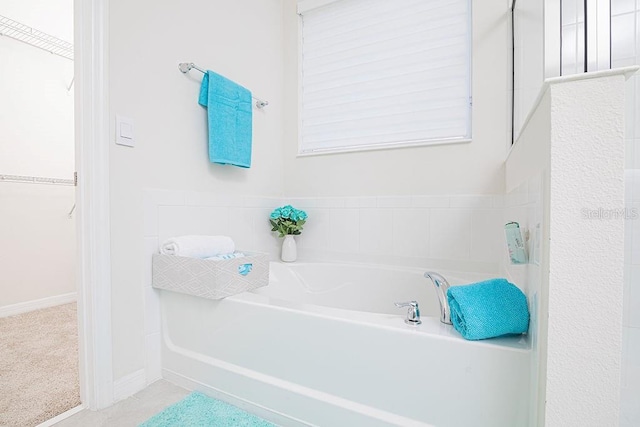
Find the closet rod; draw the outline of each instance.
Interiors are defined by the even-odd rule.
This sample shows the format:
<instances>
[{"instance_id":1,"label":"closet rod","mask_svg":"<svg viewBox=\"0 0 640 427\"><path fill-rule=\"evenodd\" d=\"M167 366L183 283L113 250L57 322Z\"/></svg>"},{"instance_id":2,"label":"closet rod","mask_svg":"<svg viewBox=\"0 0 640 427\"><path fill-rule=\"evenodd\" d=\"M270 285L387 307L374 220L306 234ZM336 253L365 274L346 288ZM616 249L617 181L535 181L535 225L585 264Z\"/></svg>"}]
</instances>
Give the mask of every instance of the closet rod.
<instances>
[{"instance_id":1,"label":"closet rod","mask_svg":"<svg viewBox=\"0 0 640 427\"><path fill-rule=\"evenodd\" d=\"M0 175L0 182L26 183L39 184L62 185L74 186L76 182L72 179L67 179L53 178L30 176L6 175Z\"/></svg>"},{"instance_id":2,"label":"closet rod","mask_svg":"<svg viewBox=\"0 0 640 427\"><path fill-rule=\"evenodd\" d=\"M206 72L205 70L197 66L193 63L179 63L179 69L182 73L186 74L188 72L192 69L194 69L201 72L201 73L205 74ZM256 102L256 104L255 104L257 108L261 109L268 105L270 103L267 101L265 101L253 96L252 97Z\"/></svg>"}]
</instances>

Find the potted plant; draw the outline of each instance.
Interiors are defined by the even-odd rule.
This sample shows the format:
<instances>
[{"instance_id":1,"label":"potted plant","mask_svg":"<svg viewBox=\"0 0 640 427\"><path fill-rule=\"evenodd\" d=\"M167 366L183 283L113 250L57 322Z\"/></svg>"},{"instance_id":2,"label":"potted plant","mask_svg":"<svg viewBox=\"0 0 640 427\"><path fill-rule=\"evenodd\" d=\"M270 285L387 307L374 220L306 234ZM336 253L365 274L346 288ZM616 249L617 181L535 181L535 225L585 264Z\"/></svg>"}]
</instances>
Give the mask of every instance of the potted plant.
<instances>
[{"instance_id":1,"label":"potted plant","mask_svg":"<svg viewBox=\"0 0 640 427\"><path fill-rule=\"evenodd\" d=\"M297 257L297 250L294 235L300 235L307 218L307 214L305 211L296 209L290 205L286 205L275 209L270 215L270 222L272 226L272 231L278 232L280 238L284 238L282 246L281 257L282 261L289 262L295 261Z\"/></svg>"}]
</instances>

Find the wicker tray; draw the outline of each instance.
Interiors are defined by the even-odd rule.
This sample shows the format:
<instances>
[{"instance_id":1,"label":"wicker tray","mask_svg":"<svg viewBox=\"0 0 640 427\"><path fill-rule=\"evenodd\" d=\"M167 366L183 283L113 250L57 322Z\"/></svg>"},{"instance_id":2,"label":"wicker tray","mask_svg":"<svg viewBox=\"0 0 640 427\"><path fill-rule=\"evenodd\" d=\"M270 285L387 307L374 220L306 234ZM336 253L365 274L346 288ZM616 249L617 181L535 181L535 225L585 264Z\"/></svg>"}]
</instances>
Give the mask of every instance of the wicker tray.
<instances>
[{"instance_id":1,"label":"wicker tray","mask_svg":"<svg viewBox=\"0 0 640 427\"><path fill-rule=\"evenodd\" d=\"M167 290L215 300L238 294L250 290L267 285L269 280L269 262L267 253L245 253L245 257L226 260L208 260L159 254L153 254L152 284L154 288Z\"/></svg>"}]
</instances>

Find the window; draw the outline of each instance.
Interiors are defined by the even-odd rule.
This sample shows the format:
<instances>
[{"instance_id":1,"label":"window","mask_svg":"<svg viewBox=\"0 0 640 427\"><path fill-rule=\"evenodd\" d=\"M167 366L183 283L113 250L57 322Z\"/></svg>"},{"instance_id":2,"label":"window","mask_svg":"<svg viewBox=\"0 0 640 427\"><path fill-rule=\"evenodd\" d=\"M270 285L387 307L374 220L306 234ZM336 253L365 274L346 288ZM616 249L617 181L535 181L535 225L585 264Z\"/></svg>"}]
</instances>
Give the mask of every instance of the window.
<instances>
[{"instance_id":1,"label":"window","mask_svg":"<svg viewBox=\"0 0 640 427\"><path fill-rule=\"evenodd\" d=\"M298 0L298 10L302 20L302 97L300 154L308 154L451 142L469 141L471 137L471 97L470 76L471 12L470 0Z\"/></svg>"}]
</instances>

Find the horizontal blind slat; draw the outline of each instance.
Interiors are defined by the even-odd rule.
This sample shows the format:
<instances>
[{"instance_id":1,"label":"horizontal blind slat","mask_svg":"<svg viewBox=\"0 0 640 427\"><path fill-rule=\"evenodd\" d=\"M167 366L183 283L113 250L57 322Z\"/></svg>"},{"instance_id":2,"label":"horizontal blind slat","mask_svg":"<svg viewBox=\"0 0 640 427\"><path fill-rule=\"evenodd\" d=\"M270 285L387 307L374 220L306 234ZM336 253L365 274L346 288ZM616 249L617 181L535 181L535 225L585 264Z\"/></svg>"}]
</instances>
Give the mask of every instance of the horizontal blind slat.
<instances>
[{"instance_id":1,"label":"horizontal blind slat","mask_svg":"<svg viewBox=\"0 0 640 427\"><path fill-rule=\"evenodd\" d=\"M332 4L303 13L302 100L301 122L302 151L347 146L384 144L396 141L422 141L438 139L460 140L468 138L470 114L470 55L469 0L433 0L403 1L401 7L397 3L384 0L338 0Z\"/></svg>"},{"instance_id":2,"label":"horizontal blind slat","mask_svg":"<svg viewBox=\"0 0 640 427\"><path fill-rule=\"evenodd\" d=\"M455 11L450 8L442 9L442 13L433 14L429 11L419 12L409 10L406 17L381 16L378 22L374 22L370 17L360 26L348 21L342 22L338 21L333 23L333 29L323 25L316 26L313 22L306 21L304 29L305 42L312 50L321 47L325 49L338 47L342 44L357 40L367 40L378 41L393 38L397 35L404 34L421 29L430 29L435 30L449 26L461 21L466 17L464 7L458 7Z\"/></svg>"},{"instance_id":3,"label":"horizontal blind slat","mask_svg":"<svg viewBox=\"0 0 640 427\"><path fill-rule=\"evenodd\" d=\"M376 46L372 45L356 51L346 51L326 57L310 59L305 58L304 65L310 72L304 77L309 78L317 75L336 70L347 69L354 67L373 66L380 63L387 63L393 60L393 65L399 66L404 63L440 59L455 57L461 57L466 48L466 37L462 35L457 37L453 37L436 40L430 45L425 45L422 40L409 41L398 45L384 45Z\"/></svg>"},{"instance_id":4,"label":"horizontal blind slat","mask_svg":"<svg viewBox=\"0 0 640 427\"><path fill-rule=\"evenodd\" d=\"M409 101L404 97L386 98L384 102L371 103L370 101L344 104L335 108L329 108L317 109L305 112L302 119L306 128L314 125L341 121L348 121L365 117L376 117L394 114L398 112L407 113L414 111L419 111L423 112L432 111L436 111L449 108L460 109L464 110L469 99L464 98L450 98L434 100L426 96L418 97Z\"/></svg>"},{"instance_id":5,"label":"horizontal blind slat","mask_svg":"<svg viewBox=\"0 0 640 427\"><path fill-rule=\"evenodd\" d=\"M396 93L407 93L429 89L448 88L458 86L466 88L467 76L465 71L460 71L454 75L451 66L456 63L453 61L444 60L439 63L409 71L390 78L371 78L357 82L350 82L338 85L334 83L329 87L315 87L303 86L303 103L310 105L332 99L364 99L368 97L374 97L378 94L385 95ZM425 78L423 73L430 72L432 78Z\"/></svg>"},{"instance_id":6,"label":"horizontal blind slat","mask_svg":"<svg viewBox=\"0 0 640 427\"><path fill-rule=\"evenodd\" d=\"M336 132L347 135L357 135L362 133L366 129L405 129L409 128L422 129L428 129L431 123L435 121L442 123L449 121L456 123L459 120L464 119L464 112L456 111L454 107L435 111L427 110L429 120L424 119L428 116L422 111L392 113L382 116L377 116L354 119L347 121L339 121L305 126L304 135L311 137L315 135L321 135L328 132Z\"/></svg>"},{"instance_id":7,"label":"horizontal blind slat","mask_svg":"<svg viewBox=\"0 0 640 427\"><path fill-rule=\"evenodd\" d=\"M380 70L374 75L362 74L353 74L340 77L336 76L332 79L325 79L311 83L303 82L303 87L306 92L310 94L317 92L341 88L349 93L357 89L359 85L372 84L371 89L375 89L386 84L392 84L399 79L411 76L415 78L428 73L424 66L418 65L412 65L400 70L394 67ZM466 67L444 67L440 69L431 69L428 77L424 77L419 81L423 82L455 80L465 80L466 76ZM415 83L419 86L419 82Z\"/></svg>"},{"instance_id":8,"label":"horizontal blind slat","mask_svg":"<svg viewBox=\"0 0 640 427\"><path fill-rule=\"evenodd\" d=\"M391 16L398 14L416 11L423 11L434 10L443 7L449 7L456 3L464 2L466 0L402 0L402 8L398 8L397 2L390 1L382 2L378 0L375 4L369 0L345 0L337 3L325 8L308 12L302 15L305 21L314 24L320 25L331 31L336 23L350 22L354 25L366 25L368 20L377 16Z\"/></svg>"}]
</instances>

